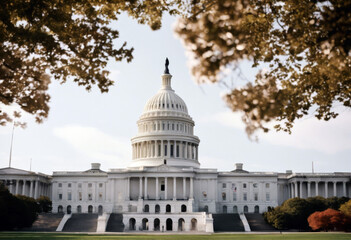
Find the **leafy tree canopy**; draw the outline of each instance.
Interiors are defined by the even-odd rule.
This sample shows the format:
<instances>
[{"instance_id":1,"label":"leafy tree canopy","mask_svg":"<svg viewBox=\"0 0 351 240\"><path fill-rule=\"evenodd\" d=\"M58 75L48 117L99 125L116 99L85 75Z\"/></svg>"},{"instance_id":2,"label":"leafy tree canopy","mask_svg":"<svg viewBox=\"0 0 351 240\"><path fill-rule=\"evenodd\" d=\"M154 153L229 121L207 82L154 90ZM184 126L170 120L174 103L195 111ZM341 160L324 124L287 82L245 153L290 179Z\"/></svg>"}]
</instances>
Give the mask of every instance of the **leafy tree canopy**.
<instances>
[{"instance_id":1,"label":"leafy tree canopy","mask_svg":"<svg viewBox=\"0 0 351 240\"><path fill-rule=\"evenodd\" d=\"M344 214L350 217L351 219L351 200L350 200L346 202L340 206L340 211Z\"/></svg>"},{"instance_id":2,"label":"leafy tree canopy","mask_svg":"<svg viewBox=\"0 0 351 240\"><path fill-rule=\"evenodd\" d=\"M249 135L260 129L268 132L267 123L273 121L278 121L276 129L290 132L294 122L315 110L314 116L319 119L329 120L339 115L332 109L336 104L343 105L349 108L351 104L351 0L341 1L333 0L327 1L303 0L299 1L289 0L285 1L271 0L258 1L248 0L220 0L216 1L204 0L192 6L191 10L193 17L181 19L176 30L193 58L193 65L192 72L198 82L222 82L227 69L236 69L242 60L251 60L254 67L261 68L254 81L249 81L244 87L231 89L224 99L232 110L244 112L243 119L246 124L246 130ZM269 66L268 70L263 70L264 66Z\"/></svg>"},{"instance_id":3,"label":"leafy tree canopy","mask_svg":"<svg viewBox=\"0 0 351 240\"><path fill-rule=\"evenodd\" d=\"M107 24L116 19L120 13L125 12L142 24L148 24L154 30L161 27L161 19L164 12L181 15L176 31L193 57L193 64L192 72L198 82L224 82L226 70L235 70L243 59L253 61L253 67L260 69L255 80L240 88L234 88L224 97L228 105L233 111L244 112L243 119L246 124L246 130L249 135L260 129L268 132L267 123L274 121L281 121L274 128L290 132L294 122L315 110L314 114L318 119L329 120L339 115L332 109L337 103L350 108L351 83L351 1L323 0L280 1L274 0L255 1L251 0L195 0L189 1L175 0L155 1L151 0L107 1L87 1L47 0L33 1L16 0L4 2L0 9L0 104L0 125L12 120L10 114L3 110L3 105L19 105L21 109L34 115L38 123L47 117L49 109L48 103L50 98L47 91L51 78L63 82L71 79L88 90L95 84L105 93L113 83L105 69L108 59L131 61L133 48L127 48L126 43L120 43L118 47L113 45L113 41L118 39L119 33ZM268 65L268 70L262 69Z\"/></svg>"},{"instance_id":4,"label":"leafy tree canopy","mask_svg":"<svg viewBox=\"0 0 351 240\"><path fill-rule=\"evenodd\" d=\"M89 90L93 85L97 85L102 92L107 92L113 82L108 76L109 72L104 69L109 59L132 61L133 48L127 48L126 42L117 44L113 41L119 38L119 32L109 26L110 21L117 20L118 15L125 12L142 24L148 24L154 30L161 27L162 13L166 11L172 14L179 12L173 8L178 1L155 1L151 0L137 1L133 0L127 1L100 1L92 0L84 1L54 0L14 0L12 1L3 1L0 10L0 124L4 125L13 119L8 110L4 110L4 105L17 105L23 110L35 116L36 121L40 122L48 116L50 97L47 92L49 83L52 78L63 83L70 79Z\"/></svg>"}]
</instances>

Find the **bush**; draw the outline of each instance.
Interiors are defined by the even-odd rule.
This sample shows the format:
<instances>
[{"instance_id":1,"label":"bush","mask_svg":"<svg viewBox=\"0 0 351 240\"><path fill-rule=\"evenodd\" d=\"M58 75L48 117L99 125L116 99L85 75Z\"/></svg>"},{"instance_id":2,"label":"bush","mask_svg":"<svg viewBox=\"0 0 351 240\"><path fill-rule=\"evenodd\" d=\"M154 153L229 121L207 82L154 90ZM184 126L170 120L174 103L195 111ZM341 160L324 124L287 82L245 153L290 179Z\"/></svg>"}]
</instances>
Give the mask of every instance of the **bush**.
<instances>
[{"instance_id":1,"label":"bush","mask_svg":"<svg viewBox=\"0 0 351 240\"><path fill-rule=\"evenodd\" d=\"M314 230L322 230L326 231L335 230L345 230L348 225L348 219L342 212L329 208L327 210L323 211L318 211L312 214L308 217L308 222L310 227Z\"/></svg>"},{"instance_id":2,"label":"bush","mask_svg":"<svg viewBox=\"0 0 351 240\"><path fill-rule=\"evenodd\" d=\"M38 210L38 206L35 200L31 198L24 196L16 196L12 195L4 185L0 183L0 230L10 230L22 228L26 227L30 227L37 217Z\"/></svg>"},{"instance_id":3,"label":"bush","mask_svg":"<svg viewBox=\"0 0 351 240\"><path fill-rule=\"evenodd\" d=\"M45 196L40 196L37 200L38 206L39 206L39 210L40 214L42 212L48 213L46 212L51 212L52 208L52 202L49 197Z\"/></svg>"},{"instance_id":4,"label":"bush","mask_svg":"<svg viewBox=\"0 0 351 240\"><path fill-rule=\"evenodd\" d=\"M338 210L341 204L345 203L349 198L344 197L340 198L335 197L326 199L322 197L318 196L305 199L299 198L292 198L285 201L282 205L264 213L264 217L267 222L274 227L278 229L289 229L310 230L310 225L307 219L313 213L319 211L323 211L329 208L333 209Z\"/></svg>"}]
</instances>

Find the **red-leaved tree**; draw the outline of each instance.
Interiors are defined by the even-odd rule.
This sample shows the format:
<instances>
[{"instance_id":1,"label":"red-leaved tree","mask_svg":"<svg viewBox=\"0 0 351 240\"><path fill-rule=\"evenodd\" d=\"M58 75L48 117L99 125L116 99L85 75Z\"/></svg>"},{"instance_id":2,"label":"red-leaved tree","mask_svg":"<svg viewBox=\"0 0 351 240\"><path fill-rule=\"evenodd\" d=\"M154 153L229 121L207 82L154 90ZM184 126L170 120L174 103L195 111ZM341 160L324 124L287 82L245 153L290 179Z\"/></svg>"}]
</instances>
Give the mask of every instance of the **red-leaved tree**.
<instances>
[{"instance_id":1,"label":"red-leaved tree","mask_svg":"<svg viewBox=\"0 0 351 240\"><path fill-rule=\"evenodd\" d=\"M346 216L342 213L339 211L332 209L328 208L327 210L319 212L319 211L315 212L308 217L308 222L310 227L314 230L322 230L326 231L331 230L345 230L348 220Z\"/></svg>"}]
</instances>

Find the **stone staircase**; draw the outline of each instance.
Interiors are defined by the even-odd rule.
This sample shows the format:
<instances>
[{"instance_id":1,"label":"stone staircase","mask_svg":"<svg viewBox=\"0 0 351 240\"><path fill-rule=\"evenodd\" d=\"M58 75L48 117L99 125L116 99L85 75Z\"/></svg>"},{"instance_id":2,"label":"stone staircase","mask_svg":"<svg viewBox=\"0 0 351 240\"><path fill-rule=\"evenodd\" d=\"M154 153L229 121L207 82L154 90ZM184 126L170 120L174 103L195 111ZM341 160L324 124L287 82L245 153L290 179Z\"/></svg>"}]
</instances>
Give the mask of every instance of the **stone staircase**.
<instances>
[{"instance_id":1,"label":"stone staircase","mask_svg":"<svg viewBox=\"0 0 351 240\"><path fill-rule=\"evenodd\" d=\"M71 218L67 220L66 224L64 226L62 231L65 232L96 232L97 228L97 222L98 214L84 213L80 213L78 214L72 214Z\"/></svg>"},{"instance_id":2,"label":"stone staircase","mask_svg":"<svg viewBox=\"0 0 351 240\"><path fill-rule=\"evenodd\" d=\"M39 214L37 219L33 224L31 228L27 229L29 231L39 231L52 232L56 231L57 228L64 214L62 213L55 213L57 214L51 213L43 213Z\"/></svg>"},{"instance_id":3,"label":"stone staircase","mask_svg":"<svg viewBox=\"0 0 351 240\"><path fill-rule=\"evenodd\" d=\"M256 213L245 213L246 218L250 226L252 232L253 231L258 231L262 232L267 231L277 231L277 230L266 222L263 217L262 214Z\"/></svg>"},{"instance_id":4,"label":"stone staircase","mask_svg":"<svg viewBox=\"0 0 351 240\"><path fill-rule=\"evenodd\" d=\"M240 231L244 232L245 230L242 222L240 218L239 214L212 214L213 219L214 231L217 232L236 232Z\"/></svg>"},{"instance_id":5,"label":"stone staircase","mask_svg":"<svg viewBox=\"0 0 351 240\"><path fill-rule=\"evenodd\" d=\"M123 232L124 230L123 218L123 214L112 213L109 218L106 229L106 232Z\"/></svg>"}]
</instances>

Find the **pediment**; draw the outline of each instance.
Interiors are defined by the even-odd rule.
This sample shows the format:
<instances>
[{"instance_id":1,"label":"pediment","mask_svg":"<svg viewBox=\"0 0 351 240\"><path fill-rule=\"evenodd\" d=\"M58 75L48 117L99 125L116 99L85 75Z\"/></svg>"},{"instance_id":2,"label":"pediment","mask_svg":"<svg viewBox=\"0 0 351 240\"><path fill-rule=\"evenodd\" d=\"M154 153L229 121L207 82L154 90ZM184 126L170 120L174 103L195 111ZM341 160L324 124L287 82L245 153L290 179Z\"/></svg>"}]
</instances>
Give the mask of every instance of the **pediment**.
<instances>
[{"instance_id":1,"label":"pediment","mask_svg":"<svg viewBox=\"0 0 351 240\"><path fill-rule=\"evenodd\" d=\"M31 175L35 174L34 172L23 170L14 168L6 167L8 168L4 168L0 169L0 174L7 175L13 174L14 175Z\"/></svg>"}]
</instances>

